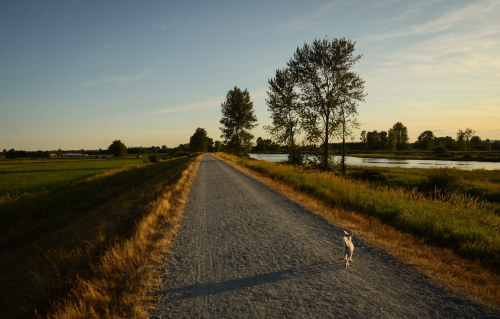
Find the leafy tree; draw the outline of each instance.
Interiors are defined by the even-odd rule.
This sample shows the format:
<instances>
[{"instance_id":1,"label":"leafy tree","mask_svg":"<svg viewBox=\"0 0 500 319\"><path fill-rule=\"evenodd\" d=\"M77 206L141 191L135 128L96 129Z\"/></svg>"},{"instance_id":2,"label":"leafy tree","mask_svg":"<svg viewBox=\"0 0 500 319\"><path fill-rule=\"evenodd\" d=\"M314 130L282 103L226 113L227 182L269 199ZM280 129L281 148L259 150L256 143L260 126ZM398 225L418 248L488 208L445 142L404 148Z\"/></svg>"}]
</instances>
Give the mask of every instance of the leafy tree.
<instances>
[{"instance_id":1,"label":"leafy tree","mask_svg":"<svg viewBox=\"0 0 500 319\"><path fill-rule=\"evenodd\" d=\"M207 152L208 148L209 140L206 130L202 128L197 128L194 134L191 136L189 146L189 150L192 152Z\"/></svg>"},{"instance_id":2,"label":"leafy tree","mask_svg":"<svg viewBox=\"0 0 500 319\"><path fill-rule=\"evenodd\" d=\"M247 154L251 147L251 141L253 137L249 130L256 126L257 119L254 113L253 106L253 102L251 102L249 93L246 89L242 92L236 85L233 90L228 91L225 101L221 104L222 112L222 118L219 122L224 126L220 127L222 133L221 137L224 138L227 149L238 156L245 154Z\"/></svg>"},{"instance_id":3,"label":"leafy tree","mask_svg":"<svg viewBox=\"0 0 500 319\"><path fill-rule=\"evenodd\" d=\"M361 55L354 55L355 42L342 38L343 39L322 40L315 39L311 45L306 43L302 48L297 48L293 58L289 59L288 66L296 84L301 99L302 127L306 135L306 140L311 143L321 142L323 146L322 165L324 170L328 170L329 164L329 143L336 130L341 130L336 134L344 137L348 135L349 127L353 122L348 122L347 119L353 118L356 113L356 103L364 99L363 89L364 81L355 73L349 70L360 60Z\"/></svg>"},{"instance_id":4,"label":"leafy tree","mask_svg":"<svg viewBox=\"0 0 500 319\"><path fill-rule=\"evenodd\" d=\"M470 148L470 140L476 132L470 128L466 128L464 132L461 128L457 133L457 146L459 150L469 150Z\"/></svg>"},{"instance_id":5,"label":"leafy tree","mask_svg":"<svg viewBox=\"0 0 500 319\"><path fill-rule=\"evenodd\" d=\"M394 133L396 150L400 151L402 150L406 150L408 147L408 139L409 141L407 129L401 122L398 122L393 125L392 129Z\"/></svg>"},{"instance_id":6,"label":"leafy tree","mask_svg":"<svg viewBox=\"0 0 500 319\"><path fill-rule=\"evenodd\" d=\"M266 153L270 152L271 153L275 153L280 151L280 145L274 142L270 139L263 139L259 136L256 141L256 146L252 150L258 153Z\"/></svg>"},{"instance_id":7,"label":"leafy tree","mask_svg":"<svg viewBox=\"0 0 500 319\"><path fill-rule=\"evenodd\" d=\"M455 140L451 137L449 136L445 136L447 137L437 137L435 138L435 142L436 148L440 148L436 151L436 149L435 148L435 152L440 153L445 153L449 151L454 149L456 144Z\"/></svg>"},{"instance_id":8,"label":"leafy tree","mask_svg":"<svg viewBox=\"0 0 500 319\"><path fill-rule=\"evenodd\" d=\"M271 134L275 138L278 143L284 143L288 146L289 162L299 164L303 161L300 154L300 150L296 145L296 136L300 131L300 111L301 105L299 102L299 96L296 91L294 82L291 73L288 69L276 70L275 78L268 80L269 88L266 101L268 106L268 110L271 112L272 124L265 127Z\"/></svg>"},{"instance_id":9,"label":"leafy tree","mask_svg":"<svg viewBox=\"0 0 500 319\"><path fill-rule=\"evenodd\" d=\"M364 129L361 133L360 138L360 140L364 146L366 143L366 132Z\"/></svg>"},{"instance_id":10,"label":"leafy tree","mask_svg":"<svg viewBox=\"0 0 500 319\"><path fill-rule=\"evenodd\" d=\"M379 131L373 130L375 131L369 132L366 135L366 139L367 149L372 150L374 150L379 149L380 141L380 136L378 132Z\"/></svg>"},{"instance_id":11,"label":"leafy tree","mask_svg":"<svg viewBox=\"0 0 500 319\"><path fill-rule=\"evenodd\" d=\"M341 79L344 83L340 83L341 87L340 92L340 102L338 105L338 110L339 130L336 135L342 140L342 149L341 158L342 174L346 175L346 165L345 161L346 153L346 138L351 137L353 128L359 128L359 123L357 120L357 106L358 102L364 102L366 94L364 92L364 81L356 73L352 72L343 71Z\"/></svg>"},{"instance_id":12,"label":"leafy tree","mask_svg":"<svg viewBox=\"0 0 500 319\"><path fill-rule=\"evenodd\" d=\"M486 139L483 143L483 149L487 151L491 151L492 150L491 141L488 139Z\"/></svg>"},{"instance_id":13,"label":"leafy tree","mask_svg":"<svg viewBox=\"0 0 500 319\"><path fill-rule=\"evenodd\" d=\"M482 141L480 137L478 136L472 136L469 141L470 147L470 149L475 150L481 150L482 148Z\"/></svg>"},{"instance_id":14,"label":"leafy tree","mask_svg":"<svg viewBox=\"0 0 500 319\"><path fill-rule=\"evenodd\" d=\"M209 152L214 152L214 142L212 138L208 138L207 141L207 147Z\"/></svg>"},{"instance_id":15,"label":"leafy tree","mask_svg":"<svg viewBox=\"0 0 500 319\"><path fill-rule=\"evenodd\" d=\"M387 150L393 151L396 150L396 133L394 129L392 127L388 132L388 137L386 149Z\"/></svg>"},{"instance_id":16,"label":"leafy tree","mask_svg":"<svg viewBox=\"0 0 500 319\"><path fill-rule=\"evenodd\" d=\"M110 146L108 148L109 152L111 152L115 157L119 157L123 156L127 154L127 147L120 141L122 140L114 140Z\"/></svg>"},{"instance_id":17,"label":"leafy tree","mask_svg":"<svg viewBox=\"0 0 500 319\"><path fill-rule=\"evenodd\" d=\"M385 131L381 131L379 134L380 141L379 148L383 150L387 150L389 146L389 140L388 133Z\"/></svg>"},{"instance_id":18,"label":"leafy tree","mask_svg":"<svg viewBox=\"0 0 500 319\"><path fill-rule=\"evenodd\" d=\"M416 142L415 141L415 145L417 148L429 151L433 151L435 144L435 137L433 132L429 130L426 130L420 134Z\"/></svg>"},{"instance_id":19,"label":"leafy tree","mask_svg":"<svg viewBox=\"0 0 500 319\"><path fill-rule=\"evenodd\" d=\"M457 133L457 138L456 142L457 148L458 150L462 150L462 151L466 149L465 136L465 135L464 131L460 130Z\"/></svg>"}]
</instances>

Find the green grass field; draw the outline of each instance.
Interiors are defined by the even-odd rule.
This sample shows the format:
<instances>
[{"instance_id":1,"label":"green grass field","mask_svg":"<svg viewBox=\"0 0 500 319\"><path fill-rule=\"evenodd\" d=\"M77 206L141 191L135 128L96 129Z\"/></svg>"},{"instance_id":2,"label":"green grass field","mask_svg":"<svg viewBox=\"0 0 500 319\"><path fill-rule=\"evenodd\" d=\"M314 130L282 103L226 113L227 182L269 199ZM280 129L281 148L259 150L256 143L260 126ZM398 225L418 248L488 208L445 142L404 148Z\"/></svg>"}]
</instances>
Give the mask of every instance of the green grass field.
<instances>
[{"instance_id":1,"label":"green grass field","mask_svg":"<svg viewBox=\"0 0 500 319\"><path fill-rule=\"evenodd\" d=\"M244 159L222 154L223 157L289 185L297 190L312 195L334 207L340 207L370 216L375 216L385 223L403 231L411 233L435 245L452 249L461 255L467 258L477 259L486 265L496 270L500 269L500 217L486 205L482 205L481 201L466 196L454 195L430 198L416 191L407 189L403 187L392 187L384 185L376 185L359 180L342 178L332 173L327 173L314 170L305 170L300 167L255 160ZM406 174L400 170L400 184L404 176L410 176L404 184L409 185L413 179L408 170Z\"/></svg>"},{"instance_id":2,"label":"green grass field","mask_svg":"<svg viewBox=\"0 0 500 319\"><path fill-rule=\"evenodd\" d=\"M55 159L30 160L32 159L4 160L0 161L0 198L8 196L13 197L20 196L21 194L56 188L70 183L74 181L115 169L125 168L124 167L142 164L143 160L134 158L120 159L116 158L102 159Z\"/></svg>"}]
</instances>

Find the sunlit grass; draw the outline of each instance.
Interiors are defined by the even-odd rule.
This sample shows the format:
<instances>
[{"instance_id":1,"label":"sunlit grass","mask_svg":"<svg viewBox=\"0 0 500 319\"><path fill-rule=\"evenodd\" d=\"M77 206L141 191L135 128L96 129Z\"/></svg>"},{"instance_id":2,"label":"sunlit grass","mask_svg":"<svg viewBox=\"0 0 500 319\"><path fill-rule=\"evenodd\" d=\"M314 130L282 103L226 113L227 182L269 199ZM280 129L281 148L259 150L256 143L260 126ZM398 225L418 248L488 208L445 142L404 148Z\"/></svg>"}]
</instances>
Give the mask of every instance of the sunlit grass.
<instances>
[{"instance_id":1,"label":"sunlit grass","mask_svg":"<svg viewBox=\"0 0 500 319\"><path fill-rule=\"evenodd\" d=\"M493 266L500 266L500 217L477 202L474 198L457 195L444 201L437 197L431 199L417 192L408 190L404 188L396 188L385 186L376 186L362 181L345 179L330 173L321 172L314 170L305 170L299 167L268 162L238 158L224 154L222 156L287 184L298 190L312 195L333 206L343 207L370 216L375 216L387 224L425 239L432 244L449 248L468 258L478 258Z\"/></svg>"},{"instance_id":2,"label":"sunlit grass","mask_svg":"<svg viewBox=\"0 0 500 319\"><path fill-rule=\"evenodd\" d=\"M454 168L424 169L420 168L400 168L372 167L350 166L348 172L348 178L363 180L377 186L388 186L394 188L404 188L411 191L414 190L428 197L439 197L443 199L449 198L454 199L460 198L461 201L475 202L477 204L500 215L500 170L461 170ZM439 175L443 175L447 179L448 185L443 185L443 182L437 183ZM449 189L441 189L445 186Z\"/></svg>"}]
</instances>

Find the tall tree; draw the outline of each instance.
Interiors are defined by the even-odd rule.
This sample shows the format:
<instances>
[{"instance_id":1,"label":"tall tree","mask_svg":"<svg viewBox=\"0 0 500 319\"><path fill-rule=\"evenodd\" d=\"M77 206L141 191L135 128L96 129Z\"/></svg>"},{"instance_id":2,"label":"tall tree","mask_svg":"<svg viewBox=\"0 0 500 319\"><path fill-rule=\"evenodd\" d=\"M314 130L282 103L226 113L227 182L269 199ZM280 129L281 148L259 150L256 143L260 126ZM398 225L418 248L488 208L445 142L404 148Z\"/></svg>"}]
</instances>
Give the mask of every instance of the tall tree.
<instances>
[{"instance_id":1,"label":"tall tree","mask_svg":"<svg viewBox=\"0 0 500 319\"><path fill-rule=\"evenodd\" d=\"M302 125L308 141L312 143L321 142L323 146L322 165L326 171L329 167L329 144L337 129L344 131L341 135L345 137L348 131L348 126L353 124L346 121L347 117L356 115L356 104L364 99L363 89L364 81L355 73L350 70L360 59L362 55L354 55L355 42L343 38L330 40L314 40L311 45L306 43L302 48L297 48L293 58L289 60L288 65L298 89L302 105ZM344 116L341 115L343 107Z\"/></svg>"},{"instance_id":2,"label":"tall tree","mask_svg":"<svg viewBox=\"0 0 500 319\"><path fill-rule=\"evenodd\" d=\"M464 150L469 150L470 148L470 140L476 132L470 128L466 128L465 131L461 130L460 129L457 133L457 142L459 149Z\"/></svg>"},{"instance_id":3,"label":"tall tree","mask_svg":"<svg viewBox=\"0 0 500 319\"><path fill-rule=\"evenodd\" d=\"M127 154L127 147L120 141L122 140L116 140L112 142L112 143L108 148L108 149L115 157L119 157L123 156Z\"/></svg>"},{"instance_id":4,"label":"tall tree","mask_svg":"<svg viewBox=\"0 0 500 319\"><path fill-rule=\"evenodd\" d=\"M380 141L379 148L382 150L387 150L388 148L388 144L389 140L388 133L385 131L380 131L379 133Z\"/></svg>"},{"instance_id":5,"label":"tall tree","mask_svg":"<svg viewBox=\"0 0 500 319\"><path fill-rule=\"evenodd\" d=\"M396 139L397 139L395 130L392 128L390 128L388 132L388 136L386 150L395 151L396 149Z\"/></svg>"},{"instance_id":6,"label":"tall tree","mask_svg":"<svg viewBox=\"0 0 500 319\"><path fill-rule=\"evenodd\" d=\"M396 150L400 151L402 150L406 150L408 145L408 139L409 141L407 129L401 122L398 122L393 125L392 129L395 137L395 142Z\"/></svg>"},{"instance_id":7,"label":"tall tree","mask_svg":"<svg viewBox=\"0 0 500 319\"><path fill-rule=\"evenodd\" d=\"M194 134L191 136L190 141L189 148L191 152L207 152L209 144L209 138L208 138L206 130L203 128L197 128Z\"/></svg>"},{"instance_id":8,"label":"tall tree","mask_svg":"<svg viewBox=\"0 0 500 319\"><path fill-rule=\"evenodd\" d=\"M353 128L359 128L359 123L357 120L357 103L365 101L366 94L364 92L364 81L360 76L353 72L348 72L347 69L341 73L340 93L339 98L338 111L339 129L336 134L342 141L341 159L342 173L344 176L346 173L346 165L345 161L346 153L346 138L351 137Z\"/></svg>"},{"instance_id":9,"label":"tall tree","mask_svg":"<svg viewBox=\"0 0 500 319\"><path fill-rule=\"evenodd\" d=\"M364 144L366 143L366 132L364 129L361 133L360 137L360 141Z\"/></svg>"},{"instance_id":10,"label":"tall tree","mask_svg":"<svg viewBox=\"0 0 500 319\"><path fill-rule=\"evenodd\" d=\"M271 111L272 124L265 127L271 134L278 143L285 143L288 147L289 162L299 164L303 161L299 149L296 144L296 137L300 130L300 109L299 96L296 91L292 76L287 68L282 70L277 70L274 78L268 81L269 85L266 102L268 106L268 111Z\"/></svg>"},{"instance_id":11,"label":"tall tree","mask_svg":"<svg viewBox=\"0 0 500 319\"><path fill-rule=\"evenodd\" d=\"M249 131L257 125L257 119L254 113L253 107L253 103L250 99L250 94L246 89L242 92L236 85L233 90L228 91L225 101L221 104L222 112L222 118L219 122L224 126L220 127L222 133L221 137L224 138L227 149L238 156L248 153L251 147L251 141L254 137Z\"/></svg>"},{"instance_id":12,"label":"tall tree","mask_svg":"<svg viewBox=\"0 0 500 319\"><path fill-rule=\"evenodd\" d=\"M435 144L435 137L432 131L428 130L426 130L419 135L415 144L418 148L423 149L429 151L433 151Z\"/></svg>"},{"instance_id":13,"label":"tall tree","mask_svg":"<svg viewBox=\"0 0 500 319\"><path fill-rule=\"evenodd\" d=\"M380 136L378 132L379 131L373 130L375 131L368 132L366 135L366 139L367 149L372 150L374 150L379 149L381 140L380 141Z\"/></svg>"}]
</instances>

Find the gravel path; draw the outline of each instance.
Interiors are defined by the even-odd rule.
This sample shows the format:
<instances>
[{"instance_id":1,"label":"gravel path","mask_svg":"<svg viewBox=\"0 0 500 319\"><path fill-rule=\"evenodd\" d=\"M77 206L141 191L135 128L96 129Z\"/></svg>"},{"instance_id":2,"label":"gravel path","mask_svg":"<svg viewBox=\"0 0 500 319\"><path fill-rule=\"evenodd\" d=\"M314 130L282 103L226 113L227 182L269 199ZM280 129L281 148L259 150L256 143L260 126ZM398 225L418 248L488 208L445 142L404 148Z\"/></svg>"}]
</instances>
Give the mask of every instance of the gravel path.
<instances>
[{"instance_id":1,"label":"gravel path","mask_svg":"<svg viewBox=\"0 0 500 319\"><path fill-rule=\"evenodd\" d=\"M161 300L157 308L151 311L152 318L326 318L348 317L353 318L499 318L500 314L475 304L461 297L452 295L430 284L424 276L380 250L366 245L354 236L353 241L356 246L351 266L346 269L342 257L342 229L333 226L283 196L210 155L205 155L193 184L176 242L166 256L168 264L161 289L156 292Z\"/></svg>"}]
</instances>

